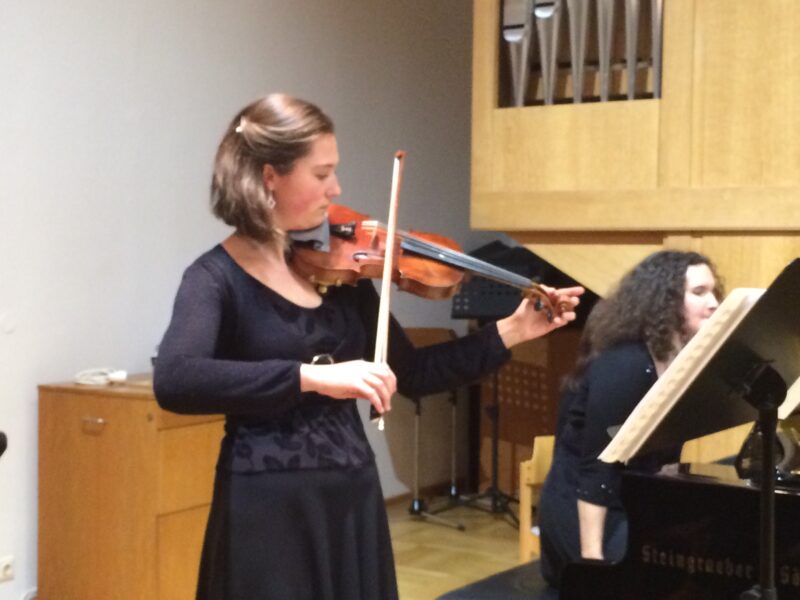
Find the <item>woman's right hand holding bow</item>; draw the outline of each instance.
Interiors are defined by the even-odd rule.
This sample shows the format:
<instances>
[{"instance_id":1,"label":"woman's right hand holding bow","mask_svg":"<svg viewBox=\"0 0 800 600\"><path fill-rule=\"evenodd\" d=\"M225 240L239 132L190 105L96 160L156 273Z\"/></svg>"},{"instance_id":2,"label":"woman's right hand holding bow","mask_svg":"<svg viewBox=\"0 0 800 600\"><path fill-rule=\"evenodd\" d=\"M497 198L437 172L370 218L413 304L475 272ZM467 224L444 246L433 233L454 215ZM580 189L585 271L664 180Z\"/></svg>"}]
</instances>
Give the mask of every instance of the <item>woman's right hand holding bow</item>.
<instances>
[{"instance_id":1,"label":"woman's right hand holding bow","mask_svg":"<svg viewBox=\"0 0 800 600\"><path fill-rule=\"evenodd\" d=\"M354 360L335 364L302 364L300 368L300 382L301 392L314 392L337 399L362 398L368 400L381 415L391 410L391 397L395 393L397 384L395 375L387 364L358 360Z\"/></svg>"}]
</instances>

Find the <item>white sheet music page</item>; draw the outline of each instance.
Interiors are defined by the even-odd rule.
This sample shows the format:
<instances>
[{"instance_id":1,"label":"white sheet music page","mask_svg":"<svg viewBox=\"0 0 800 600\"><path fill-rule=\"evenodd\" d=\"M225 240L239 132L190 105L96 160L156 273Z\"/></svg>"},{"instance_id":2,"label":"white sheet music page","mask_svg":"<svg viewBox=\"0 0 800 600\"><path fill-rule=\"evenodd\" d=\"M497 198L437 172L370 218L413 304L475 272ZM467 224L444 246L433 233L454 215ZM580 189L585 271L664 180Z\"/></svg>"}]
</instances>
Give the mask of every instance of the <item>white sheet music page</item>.
<instances>
[{"instance_id":1,"label":"white sheet music page","mask_svg":"<svg viewBox=\"0 0 800 600\"><path fill-rule=\"evenodd\" d=\"M778 419L787 419L800 405L800 377L789 388L785 399L778 410Z\"/></svg>"},{"instance_id":2,"label":"white sheet music page","mask_svg":"<svg viewBox=\"0 0 800 600\"><path fill-rule=\"evenodd\" d=\"M754 288L737 288L730 293L700 330L681 351L636 407L616 433L609 444L600 455L599 459L608 463L629 461L639 450L661 421L667 414L741 321L765 290Z\"/></svg>"}]
</instances>

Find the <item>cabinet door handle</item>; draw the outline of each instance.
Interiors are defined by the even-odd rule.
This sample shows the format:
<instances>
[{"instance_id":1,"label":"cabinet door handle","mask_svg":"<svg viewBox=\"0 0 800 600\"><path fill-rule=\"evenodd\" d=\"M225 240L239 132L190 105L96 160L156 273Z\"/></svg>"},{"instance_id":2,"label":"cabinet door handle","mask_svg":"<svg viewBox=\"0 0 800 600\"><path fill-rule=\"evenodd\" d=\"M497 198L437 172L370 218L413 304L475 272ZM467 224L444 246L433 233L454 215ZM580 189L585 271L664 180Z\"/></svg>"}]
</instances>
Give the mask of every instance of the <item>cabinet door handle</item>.
<instances>
[{"instance_id":1,"label":"cabinet door handle","mask_svg":"<svg viewBox=\"0 0 800 600\"><path fill-rule=\"evenodd\" d=\"M100 417L95 417L85 416L80 418L83 432L85 433L97 435L101 434L107 422L106 420Z\"/></svg>"}]
</instances>

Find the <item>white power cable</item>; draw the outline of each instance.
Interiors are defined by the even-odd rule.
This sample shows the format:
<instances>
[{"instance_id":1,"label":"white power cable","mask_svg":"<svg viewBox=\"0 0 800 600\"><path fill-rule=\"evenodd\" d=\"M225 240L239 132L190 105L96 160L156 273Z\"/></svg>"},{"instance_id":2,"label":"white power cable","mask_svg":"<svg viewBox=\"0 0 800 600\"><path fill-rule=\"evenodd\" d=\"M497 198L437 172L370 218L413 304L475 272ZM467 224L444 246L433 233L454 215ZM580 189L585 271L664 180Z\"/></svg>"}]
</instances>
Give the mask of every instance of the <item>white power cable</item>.
<instances>
[{"instance_id":1,"label":"white power cable","mask_svg":"<svg viewBox=\"0 0 800 600\"><path fill-rule=\"evenodd\" d=\"M109 367L102 368L92 368L83 370L77 373L74 377L75 382L82 385L107 385L115 383L121 383L127 380L127 371L116 369Z\"/></svg>"}]
</instances>

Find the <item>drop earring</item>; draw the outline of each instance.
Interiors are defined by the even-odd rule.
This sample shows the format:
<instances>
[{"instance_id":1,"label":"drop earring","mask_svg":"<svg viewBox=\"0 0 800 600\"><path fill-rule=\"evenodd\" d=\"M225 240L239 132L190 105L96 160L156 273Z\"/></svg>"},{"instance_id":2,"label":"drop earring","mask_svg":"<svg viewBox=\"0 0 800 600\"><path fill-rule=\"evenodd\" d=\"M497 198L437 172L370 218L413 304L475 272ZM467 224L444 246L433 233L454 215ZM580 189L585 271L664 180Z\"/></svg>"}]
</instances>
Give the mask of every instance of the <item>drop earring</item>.
<instances>
[{"instance_id":1,"label":"drop earring","mask_svg":"<svg viewBox=\"0 0 800 600\"><path fill-rule=\"evenodd\" d=\"M274 198L273 194L270 189L267 193L266 205L269 210L271 210L275 208L276 202Z\"/></svg>"}]
</instances>

